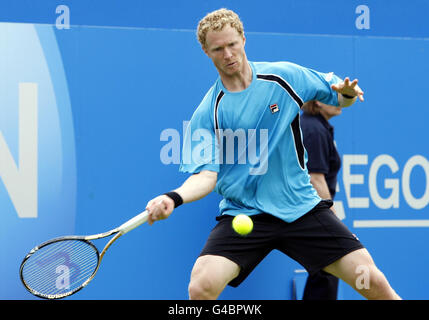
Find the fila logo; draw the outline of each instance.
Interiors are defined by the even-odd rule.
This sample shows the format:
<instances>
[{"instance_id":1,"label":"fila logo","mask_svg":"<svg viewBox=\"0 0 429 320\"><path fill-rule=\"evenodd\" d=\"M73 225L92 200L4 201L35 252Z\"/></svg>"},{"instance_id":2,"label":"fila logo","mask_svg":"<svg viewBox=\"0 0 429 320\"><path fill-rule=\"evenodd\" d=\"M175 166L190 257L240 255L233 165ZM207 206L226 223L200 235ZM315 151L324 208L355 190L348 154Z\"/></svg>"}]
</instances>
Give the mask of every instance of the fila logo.
<instances>
[{"instance_id":1,"label":"fila logo","mask_svg":"<svg viewBox=\"0 0 429 320\"><path fill-rule=\"evenodd\" d=\"M279 108L277 104L272 104L274 105L270 105L269 107L271 111L272 114L273 112L273 114L279 111Z\"/></svg>"}]
</instances>

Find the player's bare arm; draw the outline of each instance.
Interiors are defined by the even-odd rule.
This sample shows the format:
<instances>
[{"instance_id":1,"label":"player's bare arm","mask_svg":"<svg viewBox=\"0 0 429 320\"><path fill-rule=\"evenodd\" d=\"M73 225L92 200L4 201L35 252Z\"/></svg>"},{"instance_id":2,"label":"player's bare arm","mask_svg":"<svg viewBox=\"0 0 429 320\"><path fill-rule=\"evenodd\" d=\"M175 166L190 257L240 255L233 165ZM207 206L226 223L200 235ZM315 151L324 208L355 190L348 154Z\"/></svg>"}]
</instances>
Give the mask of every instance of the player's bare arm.
<instances>
[{"instance_id":1,"label":"player's bare arm","mask_svg":"<svg viewBox=\"0 0 429 320\"><path fill-rule=\"evenodd\" d=\"M310 173L310 181L320 197L323 199L331 199L331 195L324 175L323 173L312 173L314 172Z\"/></svg>"},{"instance_id":2,"label":"player's bare arm","mask_svg":"<svg viewBox=\"0 0 429 320\"><path fill-rule=\"evenodd\" d=\"M323 173L311 172L310 175L310 181L320 197L323 199L332 199L327 182L326 181L325 175ZM331 210L335 212L333 207L332 205Z\"/></svg>"},{"instance_id":3,"label":"player's bare arm","mask_svg":"<svg viewBox=\"0 0 429 320\"><path fill-rule=\"evenodd\" d=\"M350 106L355 102L357 98L362 102L365 101L363 97L364 93L358 85L358 79L354 79L352 82L347 76L342 83L335 84L330 87L338 93L338 99L340 107L346 107Z\"/></svg>"},{"instance_id":4,"label":"player's bare arm","mask_svg":"<svg viewBox=\"0 0 429 320\"><path fill-rule=\"evenodd\" d=\"M184 203L189 203L200 199L211 193L215 188L217 180L217 172L204 170L196 174L191 175L180 187L173 191L180 196ZM156 221L165 219L169 217L175 208L175 203L173 199L166 195L161 195L149 201L146 208L149 212L148 222L151 226Z\"/></svg>"}]
</instances>

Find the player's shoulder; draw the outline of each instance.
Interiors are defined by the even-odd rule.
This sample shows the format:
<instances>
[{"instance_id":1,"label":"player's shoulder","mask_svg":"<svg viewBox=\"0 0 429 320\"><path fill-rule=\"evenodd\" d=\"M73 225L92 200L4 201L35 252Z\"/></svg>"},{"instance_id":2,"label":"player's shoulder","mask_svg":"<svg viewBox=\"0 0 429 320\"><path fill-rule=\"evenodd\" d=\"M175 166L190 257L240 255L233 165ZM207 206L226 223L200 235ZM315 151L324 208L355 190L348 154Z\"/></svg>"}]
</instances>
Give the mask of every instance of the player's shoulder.
<instances>
[{"instance_id":1,"label":"player's shoulder","mask_svg":"<svg viewBox=\"0 0 429 320\"><path fill-rule=\"evenodd\" d=\"M295 63L287 61L277 61L275 62L253 62L256 70L257 74L272 74L280 76L284 76L291 75L298 72L303 68L301 66Z\"/></svg>"}]
</instances>

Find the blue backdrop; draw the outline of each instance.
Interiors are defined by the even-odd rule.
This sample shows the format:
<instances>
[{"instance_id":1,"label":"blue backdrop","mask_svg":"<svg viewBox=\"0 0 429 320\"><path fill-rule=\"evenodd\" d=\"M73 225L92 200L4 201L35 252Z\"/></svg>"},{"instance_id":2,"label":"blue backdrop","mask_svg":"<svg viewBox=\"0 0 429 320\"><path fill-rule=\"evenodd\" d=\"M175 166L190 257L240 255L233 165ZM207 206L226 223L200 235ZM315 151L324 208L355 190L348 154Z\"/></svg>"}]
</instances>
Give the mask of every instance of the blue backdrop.
<instances>
[{"instance_id":1,"label":"blue backdrop","mask_svg":"<svg viewBox=\"0 0 429 320\"><path fill-rule=\"evenodd\" d=\"M159 2L125 1L26 1L0 2L0 148L0 299L32 299L19 281L18 268L26 252L40 242L63 234L94 234L113 228L140 212L153 196L177 187L187 176L177 171L184 125L218 74L201 49L194 35L198 20L209 11L222 7L237 10L245 24L248 59L256 61L288 60L320 71L358 78L365 93L365 103L357 103L332 121L336 129L336 142L343 159L336 201L339 215L367 247L397 292L406 299L427 299L429 257L426 250L429 222L429 144L424 130L429 114L427 110L429 27L425 14L429 9L428 1L324 1L264 1L264 6L258 1L163 1ZM95 279L86 289L72 298L83 299L187 299L187 286L192 266L215 222L219 195L213 194L203 200L180 207L171 218L151 226L144 225L122 238L109 250ZM220 299L291 299L294 278L301 266L277 252L272 252L238 289L226 288ZM346 284L340 283L340 299L361 299Z\"/></svg>"}]
</instances>

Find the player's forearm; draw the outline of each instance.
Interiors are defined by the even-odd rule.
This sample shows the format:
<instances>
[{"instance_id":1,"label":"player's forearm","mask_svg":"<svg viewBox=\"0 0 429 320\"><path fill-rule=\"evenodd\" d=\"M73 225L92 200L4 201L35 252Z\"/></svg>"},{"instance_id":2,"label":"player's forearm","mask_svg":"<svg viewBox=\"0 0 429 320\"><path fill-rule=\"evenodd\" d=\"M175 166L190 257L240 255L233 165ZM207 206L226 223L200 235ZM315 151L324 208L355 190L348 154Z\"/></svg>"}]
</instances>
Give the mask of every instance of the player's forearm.
<instances>
[{"instance_id":1,"label":"player's forearm","mask_svg":"<svg viewBox=\"0 0 429 320\"><path fill-rule=\"evenodd\" d=\"M147 222L151 225L156 221L165 219L169 217L175 208L183 203L186 203L198 200L212 192L216 185L217 179L217 173L209 171L202 171L199 173L191 176L178 188L170 192L159 196L149 201L146 207L149 213Z\"/></svg>"},{"instance_id":2,"label":"player's forearm","mask_svg":"<svg viewBox=\"0 0 429 320\"><path fill-rule=\"evenodd\" d=\"M216 185L217 179L217 173L212 171L202 171L199 173L191 176L178 188L173 191L177 192L182 198L184 203L192 202L200 199L206 196L212 192Z\"/></svg>"},{"instance_id":3,"label":"player's forearm","mask_svg":"<svg viewBox=\"0 0 429 320\"><path fill-rule=\"evenodd\" d=\"M310 177L311 179L310 181L320 197L323 199L332 199L324 174L318 173L310 173Z\"/></svg>"}]
</instances>

